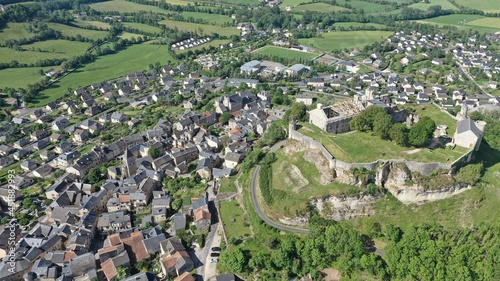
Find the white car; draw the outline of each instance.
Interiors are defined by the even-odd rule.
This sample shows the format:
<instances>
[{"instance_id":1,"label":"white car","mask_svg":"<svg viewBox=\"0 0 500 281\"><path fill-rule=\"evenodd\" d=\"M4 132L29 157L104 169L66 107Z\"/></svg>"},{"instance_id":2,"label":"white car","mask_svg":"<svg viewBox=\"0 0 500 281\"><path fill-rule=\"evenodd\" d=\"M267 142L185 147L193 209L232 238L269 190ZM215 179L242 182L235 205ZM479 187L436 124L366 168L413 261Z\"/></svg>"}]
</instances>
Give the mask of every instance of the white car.
<instances>
[{"instance_id":1,"label":"white car","mask_svg":"<svg viewBox=\"0 0 500 281\"><path fill-rule=\"evenodd\" d=\"M211 258L210 261L212 263L218 263L219 259L217 258Z\"/></svg>"}]
</instances>

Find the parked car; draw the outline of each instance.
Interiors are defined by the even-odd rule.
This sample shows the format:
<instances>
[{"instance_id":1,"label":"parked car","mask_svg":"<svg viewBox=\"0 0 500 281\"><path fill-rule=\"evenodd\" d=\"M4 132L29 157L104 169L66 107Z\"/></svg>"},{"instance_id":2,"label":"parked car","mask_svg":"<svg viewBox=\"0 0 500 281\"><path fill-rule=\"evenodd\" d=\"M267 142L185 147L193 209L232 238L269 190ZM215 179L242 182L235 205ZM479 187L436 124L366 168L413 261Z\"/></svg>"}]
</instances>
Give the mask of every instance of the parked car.
<instances>
[{"instance_id":1,"label":"parked car","mask_svg":"<svg viewBox=\"0 0 500 281\"><path fill-rule=\"evenodd\" d=\"M209 255L212 257L219 257L220 255L220 253L213 252Z\"/></svg>"},{"instance_id":2,"label":"parked car","mask_svg":"<svg viewBox=\"0 0 500 281\"><path fill-rule=\"evenodd\" d=\"M214 252L220 252L221 250L221 248L219 247L213 247L210 249Z\"/></svg>"},{"instance_id":3,"label":"parked car","mask_svg":"<svg viewBox=\"0 0 500 281\"><path fill-rule=\"evenodd\" d=\"M212 263L217 263L219 261L218 258L211 258L210 261Z\"/></svg>"}]
</instances>

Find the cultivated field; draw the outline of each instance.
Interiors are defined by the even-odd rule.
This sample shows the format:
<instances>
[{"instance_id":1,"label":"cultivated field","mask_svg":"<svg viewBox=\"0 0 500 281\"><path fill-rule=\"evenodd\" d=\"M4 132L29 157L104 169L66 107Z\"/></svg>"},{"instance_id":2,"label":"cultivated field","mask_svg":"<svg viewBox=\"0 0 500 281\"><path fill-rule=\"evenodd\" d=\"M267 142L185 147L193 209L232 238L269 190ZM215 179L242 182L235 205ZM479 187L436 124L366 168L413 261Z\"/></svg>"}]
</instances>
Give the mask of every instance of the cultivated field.
<instances>
[{"instance_id":1,"label":"cultivated field","mask_svg":"<svg viewBox=\"0 0 500 281\"><path fill-rule=\"evenodd\" d=\"M493 13L499 13L500 11L500 1L494 0L456 0L457 4L461 5L475 9L482 10L486 12Z\"/></svg>"},{"instance_id":2,"label":"cultivated field","mask_svg":"<svg viewBox=\"0 0 500 281\"><path fill-rule=\"evenodd\" d=\"M48 40L46 41L41 41L26 45L22 45L23 48L29 50L46 52L53 53L64 54L70 57L81 54L85 53L85 51L92 45L89 43L75 41L63 40Z\"/></svg>"},{"instance_id":3,"label":"cultivated field","mask_svg":"<svg viewBox=\"0 0 500 281\"><path fill-rule=\"evenodd\" d=\"M288 48L284 48L275 46L266 46L261 48L254 51L255 54L260 54L265 55L276 56L285 58L302 59L311 59L319 55L316 54L307 52L305 52L292 50Z\"/></svg>"},{"instance_id":4,"label":"cultivated field","mask_svg":"<svg viewBox=\"0 0 500 281\"><path fill-rule=\"evenodd\" d=\"M429 3L425 3L421 2L410 5L409 7L417 9L426 10L430 7L432 6L439 5L443 8L441 9L452 10L456 10L457 8L447 0L429 0Z\"/></svg>"},{"instance_id":5,"label":"cultivated field","mask_svg":"<svg viewBox=\"0 0 500 281\"><path fill-rule=\"evenodd\" d=\"M6 28L0 30L0 42L4 42L8 40L12 40L12 39L16 40L24 38L29 38L35 35L35 34L28 31L24 26L28 24L22 23L8 23Z\"/></svg>"},{"instance_id":6,"label":"cultivated field","mask_svg":"<svg viewBox=\"0 0 500 281\"><path fill-rule=\"evenodd\" d=\"M181 15L186 19L190 18L190 17L204 20L211 24L222 25L226 23L231 23L234 21L231 18L223 15L216 14L212 14L196 12L182 12Z\"/></svg>"},{"instance_id":7,"label":"cultivated field","mask_svg":"<svg viewBox=\"0 0 500 281\"><path fill-rule=\"evenodd\" d=\"M50 88L43 91L41 97L33 106L41 106L55 100L63 95L67 88L76 88L86 86L90 84L123 76L132 72L147 69L149 65L158 62L164 64L168 61L175 61L168 53L168 47L163 45L139 44L130 46L126 49L121 51L116 54L112 54L100 57L94 62L87 65L68 75Z\"/></svg>"},{"instance_id":8,"label":"cultivated field","mask_svg":"<svg viewBox=\"0 0 500 281\"><path fill-rule=\"evenodd\" d=\"M476 30L480 32L489 33L494 33L500 30L500 20L496 18L486 18L482 16L478 15L473 15L455 14L453 15L442 16L434 18L419 21L417 22L436 24L440 26L447 25L456 27L461 30Z\"/></svg>"},{"instance_id":9,"label":"cultivated field","mask_svg":"<svg viewBox=\"0 0 500 281\"><path fill-rule=\"evenodd\" d=\"M210 35L214 33L218 33L218 34L227 36L234 35L238 35L240 31L234 27L222 27L214 25L204 24L199 24L186 22L182 22L170 20L163 20L158 23L165 25L170 28L174 28L176 27L180 30L196 32L199 34L205 34Z\"/></svg>"},{"instance_id":10,"label":"cultivated field","mask_svg":"<svg viewBox=\"0 0 500 281\"><path fill-rule=\"evenodd\" d=\"M359 48L372 44L372 43L382 41L389 37L394 32L384 31L343 31L341 32L337 32L321 33L322 38L314 37L316 38L299 39L300 43L324 50L329 51L346 48L350 49Z\"/></svg>"},{"instance_id":11,"label":"cultivated field","mask_svg":"<svg viewBox=\"0 0 500 281\"><path fill-rule=\"evenodd\" d=\"M162 31L160 28L152 26L145 24L130 22L122 22L123 26L125 27L129 27L140 30L144 32L151 33L161 33Z\"/></svg>"},{"instance_id":12,"label":"cultivated field","mask_svg":"<svg viewBox=\"0 0 500 281\"><path fill-rule=\"evenodd\" d=\"M348 9L341 7L332 5L325 3L313 3L309 4L301 5L295 7L292 11L298 12L311 11L328 13L332 12L343 11L349 10Z\"/></svg>"},{"instance_id":13,"label":"cultivated field","mask_svg":"<svg viewBox=\"0 0 500 281\"><path fill-rule=\"evenodd\" d=\"M26 88L28 85L33 84L43 79L45 77L39 74L39 69L47 70L51 68L60 69L60 66L52 66L50 67L39 67L17 68L11 68L0 70L0 88L10 87L15 88Z\"/></svg>"},{"instance_id":14,"label":"cultivated field","mask_svg":"<svg viewBox=\"0 0 500 281\"><path fill-rule=\"evenodd\" d=\"M58 23L48 23L49 28L60 31L63 34L67 36L75 37L75 36L79 35L83 37L96 40L97 39L103 39L109 34L105 31L98 31L80 28L66 25Z\"/></svg>"},{"instance_id":15,"label":"cultivated field","mask_svg":"<svg viewBox=\"0 0 500 281\"><path fill-rule=\"evenodd\" d=\"M427 149L420 149L415 151L411 148L403 147L391 142L379 139L380 138L364 132L352 132L345 134L336 135L323 133L319 128L309 124L303 124L303 127L299 131L304 134L313 138L323 144L328 151L336 158L345 162L352 163L367 163L375 161L378 159L405 159L409 161L451 163L465 153L468 149L456 147L455 150L438 148L433 150Z\"/></svg>"},{"instance_id":16,"label":"cultivated field","mask_svg":"<svg viewBox=\"0 0 500 281\"><path fill-rule=\"evenodd\" d=\"M74 24L80 27L95 27L104 29L108 29L110 28L110 24L105 22L95 21L90 21L78 19L75 19Z\"/></svg>"}]
</instances>

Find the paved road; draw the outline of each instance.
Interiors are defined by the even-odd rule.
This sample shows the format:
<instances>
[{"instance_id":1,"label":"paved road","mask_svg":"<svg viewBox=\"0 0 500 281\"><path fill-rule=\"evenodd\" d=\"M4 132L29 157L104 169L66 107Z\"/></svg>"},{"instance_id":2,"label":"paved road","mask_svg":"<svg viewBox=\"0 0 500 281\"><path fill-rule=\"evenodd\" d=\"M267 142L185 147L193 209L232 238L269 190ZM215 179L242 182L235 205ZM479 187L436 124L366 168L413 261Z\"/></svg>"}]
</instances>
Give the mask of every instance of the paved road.
<instances>
[{"instance_id":1,"label":"paved road","mask_svg":"<svg viewBox=\"0 0 500 281\"><path fill-rule=\"evenodd\" d=\"M285 224L278 223L269 218L262 210L260 203L257 197L257 190L256 184L261 165L259 164L256 168L253 175L251 185L251 196L253 205L255 210L257 214L264 222L273 227L282 230L306 234L310 231L307 229L284 225ZM286 143L286 140L277 143L272 147L269 152L275 152L279 148Z\"/></svg>"}]
</instances>

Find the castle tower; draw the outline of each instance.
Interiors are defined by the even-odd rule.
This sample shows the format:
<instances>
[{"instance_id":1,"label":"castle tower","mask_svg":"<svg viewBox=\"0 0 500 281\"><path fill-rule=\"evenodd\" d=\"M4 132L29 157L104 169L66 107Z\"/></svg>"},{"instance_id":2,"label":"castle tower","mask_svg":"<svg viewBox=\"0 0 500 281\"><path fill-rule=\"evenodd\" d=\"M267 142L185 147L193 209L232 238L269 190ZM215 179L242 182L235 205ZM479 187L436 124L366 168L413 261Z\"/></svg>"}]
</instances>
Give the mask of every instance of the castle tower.
<instances>
[{"instance_id":1,"label":"castle tower","mask_svg":"<svg viewBox=\"0 0 500 281\"><path fill-rule=\"evenodd\" d=\"M137 168L135 158L134 156L128 148L127 148L124 153L123 158L123 164L124 166L123 173L125 177L130 177L130 176L135 174L137 170Z\"/></svg>"},{"instance_id":2,"label":"castle tower","mask_svg":"<svg viewBox=\"0 0 500 281\"><path fill-rule=\"evenodd\" d=\"M288 138L291 139L291 134L292 136L291 132L296 130L296 121L292 120L290 120L289 125Z\"/></svg>"}]
</instances>

